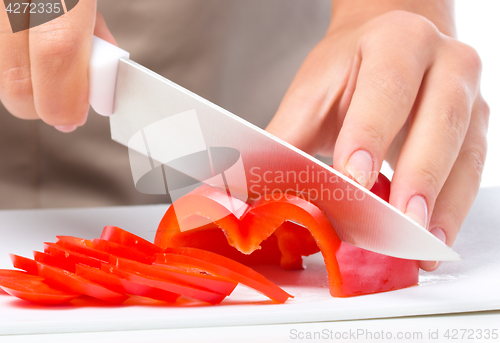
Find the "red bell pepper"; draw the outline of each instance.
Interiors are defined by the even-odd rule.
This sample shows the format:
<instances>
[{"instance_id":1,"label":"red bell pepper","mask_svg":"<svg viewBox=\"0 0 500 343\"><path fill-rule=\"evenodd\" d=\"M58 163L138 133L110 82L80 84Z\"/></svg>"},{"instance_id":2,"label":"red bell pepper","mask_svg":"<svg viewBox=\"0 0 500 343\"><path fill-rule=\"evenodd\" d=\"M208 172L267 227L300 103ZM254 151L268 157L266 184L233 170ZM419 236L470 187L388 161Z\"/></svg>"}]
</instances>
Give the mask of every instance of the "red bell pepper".
<instances>
[{"instance_id":1,"label":"red bell pepper","mask_svg":"<svg viewBox=\"0 0 500 343\"><path fill-rule=\"evenodd\" d=\"M205 185L176 200L167 211L159 225L154 242L161 248L174 247L195 247L228 256L227 251L231 252L231 258L241 261L241 257L261 250L261 259L269 256L271 261L276 261L275 255L280 255L280 265L286 269L302 269L302 257L322 251L328 275L331 296L342 297L386 291L410 286L418 283L418 262L399 259L378 254L341 242L326 214L314 204L298 196L276 193L265 196L247 208L245 213L239 217L226 205L228 194ZM390 194L390 181L381 174L373 190L387 202ZM238 258L234 258L235 250L231 246L241 252ZM196 228L182 232L181 227ZM211 243L213 237L217 237L216 244ZM226 238L224 243L221 236ZM264 244L269 240L270 244Z\"/></svg>"}]
</instances>

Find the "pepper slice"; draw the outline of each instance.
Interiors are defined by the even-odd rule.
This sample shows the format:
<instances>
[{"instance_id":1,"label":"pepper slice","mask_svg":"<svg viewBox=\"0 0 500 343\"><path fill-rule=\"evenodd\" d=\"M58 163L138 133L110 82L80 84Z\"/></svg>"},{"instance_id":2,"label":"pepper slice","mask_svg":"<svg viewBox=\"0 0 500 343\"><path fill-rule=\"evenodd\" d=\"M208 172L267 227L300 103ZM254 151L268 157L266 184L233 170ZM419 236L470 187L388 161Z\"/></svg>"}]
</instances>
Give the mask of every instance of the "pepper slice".
<instances>
[{"instance_id":1,"label":"pepper slice","mask_svg":"<svg viewBox=\"0 0 500 343\"><path fill-rule=\"evenodd\" d=\"M9 270L0 270L0 286L4 291L13 296L18 298L32 302L44 304L60 304L65 303L79 296L81 294L66 291L53 287L45 283L43 278L38 276L19 271Z\"/></svg>"},{"instance_id":2,"label":"pepper slice","mask_svg":"<svg viewBox=\"0 0 500 343\"><path fill-rule=\"evenodd\" d=\"M44 245L44 251L49 254L74 265L79 264L83 264L92 267L96 268L100 268L101 261L91 257L75 252L60 245L55 243L45 242Z\"/></svg>"},{"instance_id":3,"label":"pepper slice","mask_svg":"<svg viewBox=\"0 0 500 343\"><path fill-rule=\"evenodd\" d=\"M53 266L62 269L71 273L75 273L75 264L70 262L65 259L62 259L58 257L46 253L35 251L33 252L34 256L34 260L38 263L39 262Z\"/></svg>"},{"instance_id":4,"label":"pepper slice","mask_svg":"<svg viewBox=\"0 0 500 343\"><path fill-rule=\"evenodd\" d=\"M153 265L157 264L161 265L168 264L178 264L197 267L208 272L243 284L267 296L276 303L283 303L292 296L257 272L250 268L228 258L211 252L193 248L168 248L166 253L156 255L156 259Z\"/></svg>"},{"instance_id":5,"label":"pepper slice","mask_svg":"<svg viewBox=\"0 0 500 343\"><path fill-rule=\"evenodd\" d=\"M208 274L206 270L191 268L174 263L170 263L165 265L156 265L154 266L141 263L112 256L110 259L109 264L125 270L130 270L148 276L174 282L183 284L211 292L222 294L227 296L231 294L234 289L237 285L237 283L233 281L212 275Z\"/></svg>"},{"instance_id":6,"label":"pepper slice","mask_svg":"<svg viewBox=\"0 0 500 343\"><path fill-rule=\"evenodd\" d=\"M137 282L130 277L130 273L121 270L109 264L103 263L101 266L101 271L106 273L118 279L128 294L141 296L170 303L174 303L180 296L180 294L175 293L162 289L153 286L146 283Z\"/></svg>"},{"instance_id":7,"label":"pepper slice","mask_svg":"<svg viewBox=\"0 0 500 343\"><path fill-rule=\"evenodd\" d=\"M39 275L44 278L47 283L68 291L80 293L109 302L119 304L128 299L128 296L114 292L98 284L94 283L66 270L40 262L37 262L38 264Z\"/></svg>"},{"instance_id":8,"label":"pepper slice","mask_svg":"<svg viewBox=\"0 0 500 343\"><path fill-rule=\"evenodd\" d=\"M61 246L69 250L91 257L107 263L109 259L110 254L106 252L101 251L94 249L93 241L71 236L56 236L57 240L56 244Z\"/></svg>"},{"instance_id":9,"label":"pepper slice","mask_svg":"<svg viewBox=\"0 0 500 343\"><path fill-rule=\"evenodd\" d=\"M91 242L93 243L92 247L95 249L106 253L142 263L151 264L155 258L151 255L147 255L139 251L121 244L101 239L95 239ZM108 259L109 262L109 256Z\"/></svg>"},{"instance_id":10,"label":"pepper slice","mask_svg":"<svg viewBox=\"0 0 500 343\"><path fill-rule=\"evenodd\" d=\"M227 296L222 294L212 292L185 285L161 278L155 277L134 271L130 269L119 268L119 267L103 264L101 269L131 282L159 289L178 294L186 296L190 298L200 300L212 304L218 304Z\"/></svg>"},{"instance_id":11,"label":"pepper slice","mask_svg":"<svg viewBox=\"0 0 500 343\"><path fill-rule=\"evenodd\" d=\"M156 253L159 253L163 252L163 249L144 239L138 236L120 228L115 226L107 226L103 229L100 239L120 244L139 251L146 255L152 256Z\"/></svg>"},{"instance_id":12,"label":"pepper slice","mask_svg":"<svg viewBox=\"0 0 500 343\"><path fill-rule=\"evenodd\" d=\"M28 258L13 254L9 254L12 263L14 267L25 271L29 274L32 275L38 275L38 269L36 261L33 260Z\"/></svg>"},{"instance_id":13,"label":"pepper slice","mask_svg":"<svg viewBox=\"0 0 500 343\"><path fill-rule=\"evenodd\" d=\"M114 275L105 272L100 269L81 264L77 264L75 267L75 274L89 281L93 282L102 286L114 292L121 294L127 294L127 291L123 285L120 278Z\"/></svg>"}]
</instances>

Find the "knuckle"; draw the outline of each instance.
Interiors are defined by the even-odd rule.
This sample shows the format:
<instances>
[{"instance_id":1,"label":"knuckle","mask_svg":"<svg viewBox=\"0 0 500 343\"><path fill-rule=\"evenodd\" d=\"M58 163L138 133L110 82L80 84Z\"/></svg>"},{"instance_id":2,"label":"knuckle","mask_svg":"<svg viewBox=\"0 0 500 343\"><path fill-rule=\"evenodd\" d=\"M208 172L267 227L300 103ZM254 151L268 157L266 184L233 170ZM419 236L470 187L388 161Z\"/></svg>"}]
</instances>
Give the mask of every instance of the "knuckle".
<instances>
[{"instance_id":1,"label":"knuckle","mask_svg":"<svg viewBox=\"0 0 500 343\"><path fill-rule=\"evenodd\" d=\"M455 204L451 202L443 205L443 212L447 216L443 220L444 222L442 226L447 232L458 233L464 219L464 213L467 213Z\"/></svg>"},{"instance_id":2,"label":"knuckle","mask_svg":"<svg viewBox=\"0 0 500 343\"><path fill-rule=\"evenodd\" d=\"M480 57L477 51L472 47L462 42L456 40L452 40L451 45L452 52L455 58L457 58L460 63L464 69L470 72L471 71L476 74L480 74L482 69L482 62Z\"/></svg>"},{"instance_id":3,"label":"knuckle","mask_svg":"<svg viewBox=\"0 0 500 343\"><path fill-rule=\"evenodd\" d=\"M416 172L416 176L420 181L426 188L432 191L430 199L435 199L440 190L442 186L442 182L438 179L439 171L439 166L435 163L429 162L424 168L417 168L415 172Z\"/></svg>"},{"instance_id":4,"label":"knuckle","mask_svg":"<svg viewBox=\"0 0 500 343\"><path fill-rule=\"evenodd\" d=\"M446 135L447 140L450 140L457 145L461 145L464 139L468 129L471 115L471 110L467 104L462 102L463 100L471 97L468 87L462 82L457 81L451 83L448 89L453 96L454 99L461 99L461 101L447 101L435 110L436 112L436 123L442 130L441 132Z\"/></svg>"},{"instance_id":5,"label":"knuckle","mask_svg":"<svg viewBox=\"0 0 500 343\"><path fill-rule=\"evenodd\" d=\"M450 141L459 146L462 142L466 134L468 125L468 121L462 120L458 114L459 110L458 111L455 105L449 104L441 113L438 120L442 123L440 124L443 129L443 133L447 135L446 140Z\"/></svg>"},{"instance_id":6,"label":"knuckle","mask_svg":"<svg viewBox=\"0 0 500 343\"><path fill-rule=\"evenodd\" d=\"M411 40L421 42L428 42L437 38L440 36L437 27L429 20L423 16L418 14L402 10L395 10L389 12L386 14L390 22L402 29L399 33L408 41L411 36ZM393 32L393 34L398 34L398 32Z\"/></svg>"},{"instance_id":7,"label":"knuckle","mask_svg":"<svg viewBox=\"0 0 500 343\"><path fill-rule=\"evenodd\" d=\"M483 99L481 97L480 104L480 109L483 114L488 117L489 117L490 113L490 107L487 102Z\"/></svg>"},{"instance_id":8,"label":"knuckle","mask_svg":"<svg viewBox=\"0 0 500 343\"><path fill-rule=\"evenodd\" d=\"M32 87L31 78L29 67L21 66L22 67L17 66L8 69L2 72L1 82L2 92L3 97L15 102L23 102L32 99L33 95Z\"/></svg>"},{"instance_id":9,"label":"knuckle","mask_svg":"<svg viewBox=\"0 0 500 343\"><path fill-rule=\"evenodd\" d=\"M417 57L414 52L418 51L423 52L430 50L429 47L435 46L437 42L441 41L443 36L432 22L423 16L413 13L401 10L394 10L380 16L371 25L367 35L366 40L362 40L362 43L374 51L381 51L380 46L385 46L401 53L401 60L406 63ZM412 54L404 53L404 50L413 52Z\"/></svg>"},{"instance_id":10,"label":"knuckle","mask_svg":"<svg viewBox=\"0 0 500 343\"><path fill-rule=\"evenodd\" d=\"M421 41L428 43L429 41L437 39L439 36L439 32L436 26L429 20L423 16L415 14L412 14L407 17L406 22L408 29L413 34L412 36L420 38Z\"/></svg>"},{"instance_id":11,"label":"knuckle","mask_svg":"<svg viewBox=\"0 0 500 343\"><path fill-rule=\"evenodd\" d=\"M400 72L392 67L384 68L384 72L377 72L368 82L368 87L375 93L376 101L384 101L385 105L392 107L396 106L398 110L403 110L410 99L412 95L412 90L410 81Z\"/></svg>"},{"instance_id":12,"label":"knuckle","mask_svg":"<svg viewBox=\"0 0 500 343\"><path fill-rule=\"evenodd\" d=\"M368 141L369 141L372 147L384 147L386 144L386 136L385 131L382 126L374 122L364 122L362 130L362 136Z\"/></svg>"},{"instance_id":13,"label":"knuckle","mask_svg":"<svg viewBox=\"0 0 500 343\"><path fill-rule=\"evenodd\" d=\"M486 126L487 126L489 120L490 114L490 108L487 102L480 96L477 101L476 104L476 111L483 122L485 127Z\"/></svg>"},{"instance_id":14,"label":"knuckle","mask_svg":"<svg viewBox=\"0 0 500 343\"><path fill-rule=\"evenodd\" d=\"M469 69L471 69L477 73L480 73L482 70L482 61L478 53L473 47L466 45L462 43L464 45L462 57L466 65Z\"/></svg>"},{"instance_id":15,"label":"knuckle","mask_svg":"<svg viewBox=\"0 0 500 343\"><path fill-rule=\"evenodd\" d=\"M486 137L482 136L479 138L477 138L475 142L462 150L459 154L458 159L460 159L464 164L472 167L472 171L474 174L475 179L479 181L481 177L483 171L486 158L487 148L487 142Z\"/></svg>"}]
</instances>

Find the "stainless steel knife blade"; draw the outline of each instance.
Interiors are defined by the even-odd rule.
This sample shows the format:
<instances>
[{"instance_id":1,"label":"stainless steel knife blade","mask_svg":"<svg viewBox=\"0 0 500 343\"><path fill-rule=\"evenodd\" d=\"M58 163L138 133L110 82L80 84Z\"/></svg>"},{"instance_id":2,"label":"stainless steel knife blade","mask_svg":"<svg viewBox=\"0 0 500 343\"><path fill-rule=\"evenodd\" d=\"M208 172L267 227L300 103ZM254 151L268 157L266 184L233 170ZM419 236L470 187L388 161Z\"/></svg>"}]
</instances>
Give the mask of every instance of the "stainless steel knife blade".
<instances>
[{"instance_id":1,"label":"stainless steel knife blade","mask_svg":"<svg viewBox=\"0 0 500 343\"><path fill-rule=\"evenodd\" d=\"M162 164L171 166L171 162L190 154L208 151L208 156L216 148L227 148L237 152L241 167L225 176L224 184L236 185L230 192L241 200L254 199L261 194L280 190L307 194L312 201L323 210L330 219L342 240L372 251L400 258L439 261L460 259L459 255L422 227L395 208L320 161L233 114L153 72L127 58L122 58L119 63L115 94L114 113L110 118L112 139L149 158L150 165L139 167L145 172ZM176 167L180 172L198 180L205 178L204 173L187 162Z\"/></svg>"}]
</instances>

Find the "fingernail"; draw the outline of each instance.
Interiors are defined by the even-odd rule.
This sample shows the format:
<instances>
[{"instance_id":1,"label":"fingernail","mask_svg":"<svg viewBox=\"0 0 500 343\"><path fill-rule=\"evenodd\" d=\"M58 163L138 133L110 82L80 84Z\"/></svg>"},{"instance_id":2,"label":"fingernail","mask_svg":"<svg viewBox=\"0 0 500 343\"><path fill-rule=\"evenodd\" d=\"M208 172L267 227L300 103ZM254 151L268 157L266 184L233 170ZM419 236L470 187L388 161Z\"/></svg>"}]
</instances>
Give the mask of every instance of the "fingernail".
<instances>
[{"instance_id":1,"label":"fingernail","mask_svg":"<svg viewBox=\"0 0 500 343\"><path fill-rule=\"evenodd\" d=\"M362 186L366 188L369 184L371 175L373 171L373 159L371 155L367 151L363 150L356 150L351 156L348 161L346 165L346 169L354 180Z\"/></svg>"},{"instance_id":2,"label":"fingernail","mask_svg":"<svg viewBox=\"0 0 500 343\"><path fill-rule=\"evenodd\" d=\"M439 228L434 228L429 232L435 236L444 243L446 244L447 240L447 238L446 234L443 229Z\"/></svg>"},{"instance_id":3,"label":"fingernail","mask_svg":"<svg viewBox=\"0 0 500 343\"><path fill-rule=\"evenodd\" d=\"M421 268L427 270L432 271L436 269L441 265L441 261L421 261ZM430 231L431 235L432 234L444 243L446 244L447 238L446 234L443 229L439 228L435 228Z\"/></svg>"},{"instance_id":4,"label":"fingernail","mask_svg":"<svg viewBox=\"0 0 500 343\"><path fill-rule=\"evenodd\" d=\"M413 195L408 202L405 214L409 217L415 221L420 225L425 228L427 221L427 214L428 210L426 201L423 196L419 195Z\"/></svg>"},{"instance_id":5,"label":"fingernail","mask_svg":"<svg viewBox=\"0 0 500 343\"><path fill-rule=\"evenodd\" d=\"M69 133L75 131L77 127L76 125L71 125L73 126L55 126L55 128L61 132L65 133Z\"/></svg>"}]
</instances>

